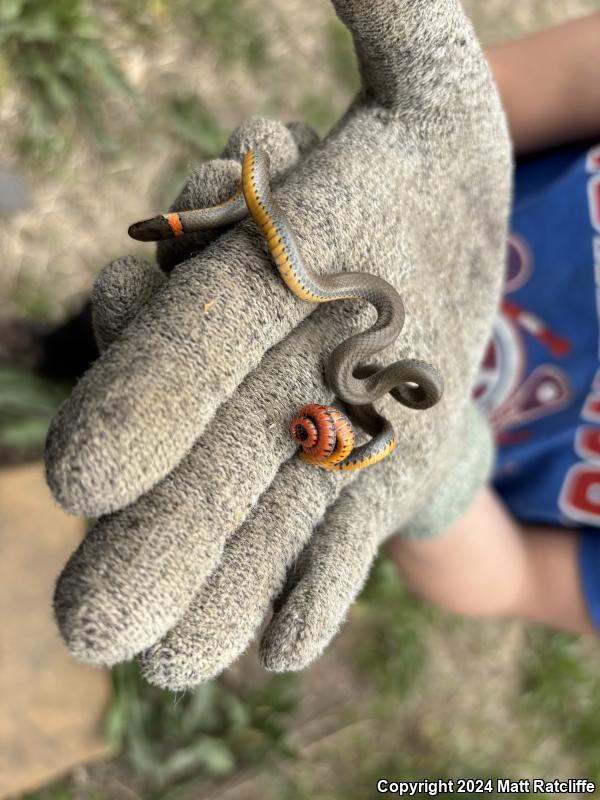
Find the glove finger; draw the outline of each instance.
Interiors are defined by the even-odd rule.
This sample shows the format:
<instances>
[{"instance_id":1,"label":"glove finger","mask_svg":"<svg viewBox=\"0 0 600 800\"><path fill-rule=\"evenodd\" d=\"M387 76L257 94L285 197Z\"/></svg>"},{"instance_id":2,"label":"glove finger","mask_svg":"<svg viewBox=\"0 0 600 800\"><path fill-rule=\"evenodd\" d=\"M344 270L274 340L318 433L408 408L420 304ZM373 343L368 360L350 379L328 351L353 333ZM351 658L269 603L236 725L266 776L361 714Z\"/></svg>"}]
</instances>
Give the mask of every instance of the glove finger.
<instances>
[{"instance_id":1,"label":"glove finger","mask_svg":"<svg viewBox=\"0 0 600 800\"><path fill-rule=\"evenodd\" d=\"M304 669L320 656L342 625L350 606L363 587L380 543L401 528L401 535L413 538L431 538L442 533L460 516L489 477L493 458L493 445L488 424L472 403L468 403L465 411L444 442L436 466L420 476L424 506L406 526L399 503L397 464L383 461L380 472L368 471L344 490L340 498L328 511L323 521L296 563L276 604L274 616L263 634L260 649L260 659L265 668L279 672Z\"/></svg>"},{"instance_id":2,"label":"glove finger","mask_svg":"<svg viewBox=\"0 0 600 800\"><path fill-rule=\"evenodd\" d=\"M254 116L244 122L233 131L224 150L223 157L241 162L245 154L249 149L258 148L269 150L273 143L283 151L279 156L279 164L272 173L275 180L280 179L297 164L299 157L307 155L320 141L319 135L309 124L299 121L294 121L284 124L277 120Z\"/></svg>"},{"instance_id":3,"label":"glove finger","mask_svg":"<svg viewBox=\"0 0 600 800\"><path fill-rule=\"evenodd\" d=\"M362 0L332 0L336 13L352 34L365 97L391 111L406 122L429 127L432 123L443 126L455 112L447 103L449 91L457 94L456 100L463 107L469 106L473 95L464 88L470 83L473 93L480 89L480 46L472 26L458 0L379 0L367 3Z\"/></svg>"},{"instance_id":4,"label":"glove finger","mask_svg":"<svg viewBox=\"0 0 600 800\"><path fill-rule=\"evenodd\" d=\"M208 207L227 200L239 187L241 175L241 162L245 153L250 149L260 147L274 154L272 177L274 187L297 164L298 160L318 142L318 136L311 127L303 123L290 123L286 126L281 122L255 116L247 119L233 132L220 158L204 163L191 174L170 210L177 211ZM192 255L198 253L233 226L225 227L158 242L157 257L161 269L168 272Z\"/></svg>"},{"instance_id":5,"label":"glove finger","mask_svg":"<svg viewBox=\"0 0 600 800\"><path fill-rule=\"evenodd\" d=\"M285 671L302 669L319 656L341 625L349 607L363 586L377 552L381 529L386 520L386 510L379 501L378 483L382 472L400 468L397 462L392 464L381 463L382 469L361 476L345 489L338 501L331 507L296 563L283 592L283 596L277 599L275 613L261 640L259 655L261 663L269 670Z\"/></svg>"},{"instance_id":6,"label":"glove finger","mask_svg":"<svg viewBox=\"0 0 600 800\"><path fill-rule=\"evenodd\" d=\"M166 278L156 265L132 256L126 256L110 263L104 267L97 277L93 287L91 296L92 308L92 322L96 341L101 352L122 334L125 329L163 284Z\"/></svg>"},{"instance_id":7,"label":"glove finger","mask_svg":"<svg viewBox=\"0 0 600 800\"><path fill-rule=\"evenodd\" d=\"M322 514L338 493L341 485L331 474L318 471L293 458L284 464L277 476L277 480L264 494L248 519L228 540L219 565L196 594L180 620L163 638L141 655L140 660L147 680L156 685L173 690L186 689L219 674L238 658L252 640L270 607L272 599L283 587L287 570L292 562L299 554Z\"/></svg>"},{"instance_id":8,"label":"glove finger","mask_svg":"<svg viewBox=\"0 0 600 800\"><path fill-rule=\"evenodd\" d=\"M310 398L324 403L332 397L323 386L321 354L331 345L330 336L346 336L352 326L353 316L341 304L329 315L324 307L305 321L295 336L287 338L265 356L260 368L247 377L236 394L222 406L212 425L175 470L135 503L98 521L67 564L57 584L54 602L58 625L71 651L82 660L109 664L129 657L153 644L176 623L207 576L216 568L226 539L242 524L263 492L273 482L282 463L295 451L287 430L294 409ZM338 478L314 468L314 481L334 481ZM306 504L306 498L297 498L297 505Z\"/></svg>"},{"instance_id":9,"label":"glove finger","mask_svg":"<svg viewBox=\"0 0 600 800\"><path fill-rule=\"evenodd\" d=\"M318 145L320 141L319 135L311 125L301 121L291 121L285 125L292 135L299 151L300 157L304 157Z\"/></svg>"}]
</instances>

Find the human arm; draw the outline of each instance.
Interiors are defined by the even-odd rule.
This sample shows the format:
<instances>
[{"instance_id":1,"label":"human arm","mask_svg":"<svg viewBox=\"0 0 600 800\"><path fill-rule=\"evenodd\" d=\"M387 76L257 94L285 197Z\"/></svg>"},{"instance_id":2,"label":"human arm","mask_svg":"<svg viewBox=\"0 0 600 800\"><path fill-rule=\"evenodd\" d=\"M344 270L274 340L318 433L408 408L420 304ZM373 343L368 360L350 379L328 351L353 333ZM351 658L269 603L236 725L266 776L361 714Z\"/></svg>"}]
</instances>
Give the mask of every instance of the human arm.
<instances>
[{"instance_id":1,"label":"human arm","mask_svg":"<svg viewBox=\"0 0 600 800\"><path fill-rule=\"evenodd\" d=\"M469 617L490 617L515 618L544 624L553 628L594 636L599 636L587 610L578 567L578 532L557 527L523 526L511 516L492 488L486 487L480 491L466 512L438 538L420 541L398 536L389 541L386 548L407 583L423 598L448 611Z\"/></svg>"},{"instance_id":2,"label":"human arm","mask_svg":"<svg viewBox=\"0 0 600 800\"><path fill-rule=\"evenodd\" d=\"M600 12L576 19L533 35L487 48L486 54L494 75L508 119L512 138L517 154L527 153L555 145L600 134Z\"/></svg>"}]
</instances>

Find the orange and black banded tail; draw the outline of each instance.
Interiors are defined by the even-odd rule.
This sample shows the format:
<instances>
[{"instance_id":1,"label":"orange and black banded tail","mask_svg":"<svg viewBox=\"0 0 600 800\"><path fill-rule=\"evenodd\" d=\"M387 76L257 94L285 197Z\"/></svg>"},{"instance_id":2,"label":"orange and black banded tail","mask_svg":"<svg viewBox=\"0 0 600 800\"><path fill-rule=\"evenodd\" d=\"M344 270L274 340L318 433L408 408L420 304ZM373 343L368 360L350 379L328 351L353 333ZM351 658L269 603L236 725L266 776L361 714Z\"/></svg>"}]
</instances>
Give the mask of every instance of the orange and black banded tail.
<instances>
[{"instance_id":1,"label":"orange and black banded tail","mask_svg":"<svg viewBox=\"0 0 600 800\"><path fill-rule=\"evenodd\" d=\"M355 434L351 421L342 413L333 407L319 404L308 404L301 409L291 422L290 429L293 441L301 447L300 459L327 469L334 469L349 456L355 446Z\"/></svg>"}]
</instances>

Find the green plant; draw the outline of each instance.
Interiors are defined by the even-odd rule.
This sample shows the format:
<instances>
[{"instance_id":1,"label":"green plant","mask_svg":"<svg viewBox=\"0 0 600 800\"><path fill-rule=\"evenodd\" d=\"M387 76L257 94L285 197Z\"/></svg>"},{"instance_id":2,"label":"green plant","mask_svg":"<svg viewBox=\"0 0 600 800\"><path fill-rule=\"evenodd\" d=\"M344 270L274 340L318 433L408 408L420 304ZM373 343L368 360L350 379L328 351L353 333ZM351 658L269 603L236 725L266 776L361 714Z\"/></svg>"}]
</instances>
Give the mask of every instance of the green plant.
<instances>
[{"instance_id":1,"label":"green plant","mask_svg":"<svg viewBox=\"0 0 600 800\"><path fill-rule=\"evenodd\" d=\"M330 98L314 93L308 93L303 97L300 110L302 118L316 129L320 135L324 135L333 127L339 114L337 107L332 103Z\"/></svg>"},{"instance_id":2,"label":"green plant","mask_svg":"<svg viewBox=\"0 0 600 800\"><path fill-rule=\"evenodd\" d=\"M0 445L11 448L18 447L34 447L43 445L49 424L58 407L67 394L67 387L38 377L23 369L0 367Z\"/></svg>"},{"instance_id":3,"label":"green plant","mask_svg":"<svg viewBox=\"0 0 600 800\"><path fill-rule=\"evenodd\" d=\"M109 92L128 96L131 101L137 98L102 39L103 27L85 0L54 0L50 3L42 3L37 0L2 0L0 7L0 56L3 74L18 82L23 92L22 127L20 147L33 161L43 161L64 151L73 132L69 124L76 120L84 123L106 152L116 149L107 133L99 100Z\"/></svg>"},{"instance_id":4,"label":"green plant","mask_svg":"<svg viewBox=\"0 0 600 800\"><path fill-rule=\"evenodd\" d=\"M527 646L524 651L522 667L522 707L537 724L538 733L541 738L549 725L559 732L565 745L578 759L585 772L585 777L596 782L600 781L600 763L597 758L600 747L600 677L597 664L599 651L591 652L587 649L588 643L573 635L532 626L527 632Z\"/></svg>"},{"instance_id":5,"label":"green plant","mask_svg":"<svg viewBox=\"0 0 600 800\"><path fill-rule=\"evenodd\" d=\"M29 793L22 798L22 800L74 800L74 796L67 784L61 783L56 785L34 793Z\"/></svg>"},{"instance_id":6,"label":"green plant","mask_svg":"<svg viewBox=\"0 0 600 800\"><path fill-rule=\"evenodd\" d=\"M358 90L360 83L358 68L353 46L351 35L346 27L337 19L332 19L327 28L327 38L329 57L333 73L341 85L354 93Z\"/></svg>"},{"instance_id":7,"label":"green plant","mask_svg":"<svg viewBox=\"0 0 600 800\"><path fill-rule=\"evenodd\" d=\"M167 123L173 134L186 144L192 147L196 154L209 158L216 157L225 145L227 137L217 118L197 96L188 94L179 94L167 97Z\"/></svg>"},{"instance_id":8,"label":"green plant","mask_svg":"<svg viewBox=\"0 0 600 800\"><path fill-rule=\"evenodd\" d=\"M295 692L295 682L291 676L276 676L260 688L242 692L221 681L213 681L200 685L194 690L178 696L146 684L134 664L125 664L113 669L114 699L106 721L108 739L116 751L123 751L133 770L160 796L174 782L227 777L236 767L260 762L270 754L292 755L293 751L287 739L286 722L299 701Z\"/></svg>"},{"instance_id":9,"label":"green plant","mask_svg":"<svg viewBox=\"0 0 600 800\"><path fill-rule=\"evenodd\" d=\"M208 46L226 65L239 60L254 69L264 67L269 61L268 41L261 24L263 18L255 13L258 6L255 0L204 0L200 3L183 0L121 0L115 8L119 18L129 28L144 36L154 37L158 26L170 25L195 45Z\"/></svg>"},{"instance_id":10,"label":"green plant","mask_svg":"<svg viewBox=\"0 0 600 800\"><path fill-rule=\"evenodd\" d=\"M436 616L436 612L407 590L391 561L382 555L376 562L365 588L353 610L353 614L357 621L356 636L361 645L357 649L357 665L372 676L380 692L401 695L407 690L425 662L424 629Z\"/></svg>"},{"instance_id":11,"label":"green plant","mask_svg":"<svg viewBox=\"0 0 600 800\"><path fill-rule=\"evenodd\" d=\"M266 35L261 30L260 19L256 14L256 4L243 0L205 0L201 3L191 3L187 0L178 0L175 5L177 18L188 25L191 19L194 35L215 48L225 63L240 60L250 68L263 68L269 61Z\"/></svg>"}]
</instances>

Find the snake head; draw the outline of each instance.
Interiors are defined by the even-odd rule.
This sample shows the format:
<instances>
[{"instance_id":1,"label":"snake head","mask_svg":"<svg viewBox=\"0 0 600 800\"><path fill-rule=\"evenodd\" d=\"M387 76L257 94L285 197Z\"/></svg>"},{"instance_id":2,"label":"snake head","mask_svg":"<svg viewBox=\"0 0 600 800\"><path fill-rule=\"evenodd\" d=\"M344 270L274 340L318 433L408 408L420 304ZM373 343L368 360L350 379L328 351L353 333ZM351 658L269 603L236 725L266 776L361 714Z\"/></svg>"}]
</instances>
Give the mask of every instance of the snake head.
<instances>
[{"instance_id":1,"label":"snake head","mask_svg":"<svg viewBox=\"0 0 600 800\"><path fill-rule=\"evenodd\" d=\"M179 234L178 226L173 218L179 216L176 214L156 216L152 218L134 223L128 228L128 235L135 240L149 242L170 239Z\"/></svg>"}]
</instances>

